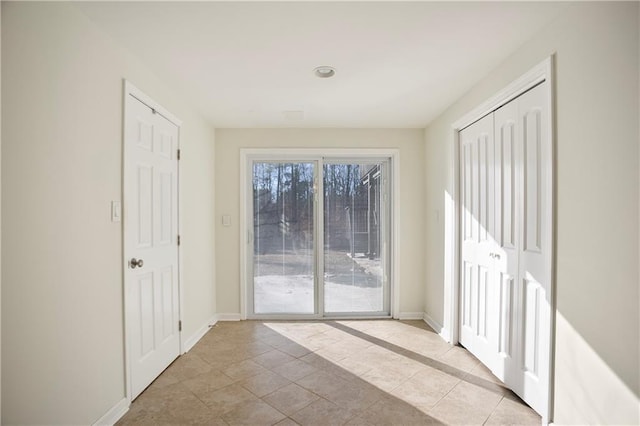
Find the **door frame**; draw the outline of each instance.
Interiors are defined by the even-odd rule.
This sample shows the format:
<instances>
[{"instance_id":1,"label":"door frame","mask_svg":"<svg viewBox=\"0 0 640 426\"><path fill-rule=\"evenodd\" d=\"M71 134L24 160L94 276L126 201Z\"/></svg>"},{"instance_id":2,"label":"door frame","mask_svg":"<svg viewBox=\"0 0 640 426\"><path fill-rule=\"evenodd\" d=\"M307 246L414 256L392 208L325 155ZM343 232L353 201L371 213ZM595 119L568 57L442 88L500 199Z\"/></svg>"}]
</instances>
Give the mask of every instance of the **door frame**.
<instances>
[{"instance_id":1,"label":"door frame","mask_svg":"<svg viewBox=\"0 0 640 426\"><path fill-rule=\"evenodd\" d=\"M253 159L270 160L314 161L321 157L341 158L363 158L369 160L376 157L389 159L390 191L390 232L389 291L389 303L390 317L397 319L400 312L399 306L400 292L399 250L400 246L399 229L400 207L400 153L398 149L316 148L241 148L240 153L240 162L239 166L240 176L240 231L239 235L240 251L240 319L246 320L249 314L248 303L248 277L249 258L247 248L253 235L248 227L251 211L251 202L252 198L248 187L249 179L249 173L248 162ZM313 319L327 318L319 314L260 315L260 318ZM368 316L345 316L345 318L364 319ZM332 319L343 318L331 316Z\"/></svg>"},{"instance_id":2,"label":"door frame","mask_svg":"<svg viewBox=\"0 0 640 426\"><path fill-rule=\"evenodd\" d=\"M180 138L182 121L155 101L145 93L139 89L128 80L123 79L123 96L122 101L123 105L122 126L122 184L121 188L122 200L122 275L124 335L125 381L125 397L130 405L132 398L132 386L130 346L129 339L131 335L127 296L126 285L126 269L128 265L129 254L125 243L128 224L126 209L125 185L130 178L126 168L126 127L129 111L127 105L128 96L131 96L155 111L177 126L178 130L177 146L180 150ZM178 284L179 306L179 320L182 324L184 308L183 310L182 267L183 261L181 248L178 244ZM180 161L178 161L177 170L177 192L176 196L177 210L178 235L181 235L180 180ZM185 353L184 342L182 331L178 330L180 354Z\"/></svg>"},{"instance_id":3,"label":"door frame","mask_svg":"<svg viewBox=\"0 0 640 426\"><path fill-rule=\"evenodd\" d=\"M555 257L557 240L556 235L556 161L555 80L554 70L555 56L551 55L486 101L454 122L450 129L450 146L453 153L449 167L448 180L451 192L445 199L444 280L444 311L442 328L440 335L451 344L455 345L459 344L460 317L460 263L461 255L460 232L460 171L459 132L463 129L544 81L549 83L547 87L548 92L549 124L547 131L551 146L551 163L544 183L550 188L548 203L551 208L542 214L548 215L549 230L551 245L548 255L550 286L549 298L551 314L549 326L549 354L548 401L546 413L542 417L543 423L549 423L553 420L554 362L555 340L556 282L556 266Z\"/></svg>"}]
</instances>

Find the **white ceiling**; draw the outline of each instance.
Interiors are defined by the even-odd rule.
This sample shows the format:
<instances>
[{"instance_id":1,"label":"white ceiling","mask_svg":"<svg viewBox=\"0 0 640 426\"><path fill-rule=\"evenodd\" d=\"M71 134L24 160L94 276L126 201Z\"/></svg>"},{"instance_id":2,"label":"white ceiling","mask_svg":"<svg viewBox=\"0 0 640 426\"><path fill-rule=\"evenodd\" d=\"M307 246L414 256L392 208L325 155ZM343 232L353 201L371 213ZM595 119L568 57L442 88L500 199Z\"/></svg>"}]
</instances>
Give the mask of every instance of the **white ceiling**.
<instances>
[{"instance_id":1,"label":"white ceiling","mask_svg":"<svg viewBox=\"0 0 640 426\"><path fill-rule=\"evenodd\" d=\"M566 5L553 2L209 2L116 2L76 2L77 7L101 28L155 71L167 83L183 91L185 97L217 128L274 127L355 127L422 128L557 15ZM320 64L336 67L337 74L329 79L318 79L311 71ZM282 114L287 111L300 111L304 113Z\"/></svg>"}]
</instances>

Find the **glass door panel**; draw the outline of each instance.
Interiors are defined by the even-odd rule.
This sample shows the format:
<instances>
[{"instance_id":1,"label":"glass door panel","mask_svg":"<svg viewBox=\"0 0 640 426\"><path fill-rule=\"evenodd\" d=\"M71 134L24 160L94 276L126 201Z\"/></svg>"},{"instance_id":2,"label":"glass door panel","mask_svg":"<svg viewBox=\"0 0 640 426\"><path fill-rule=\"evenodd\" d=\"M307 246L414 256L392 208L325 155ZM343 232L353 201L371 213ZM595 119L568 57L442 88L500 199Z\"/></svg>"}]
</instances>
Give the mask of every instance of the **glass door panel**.
<instances>
[{"instance_id":1,"label":"glass door panel","mask_svg":"<svg viewBox=\"0 0 640 426\"><path fill-rule=\"evenodd\" d=\"M325 162L323 170L324 212L323 211L324 237L324 312L333 314L340 313L370 313L389 314L389 295L385 278L387 267L386 239L387 231L388 209L383 200L386 182L384 175L386 168L386 162L377 161L367 162Z\"/></svg>"},{"instance_id":2,"label":"glass door panel","mask_svg":"<svg viewBox=\"0 0 640 426\"><path fill-rule=\"evenodd\" d=\"M314 162L254 162L252 175L253 185L253 312L257 314L312 314L316 312L315 291L314 210Z\"/></svg>"}]
</instances>

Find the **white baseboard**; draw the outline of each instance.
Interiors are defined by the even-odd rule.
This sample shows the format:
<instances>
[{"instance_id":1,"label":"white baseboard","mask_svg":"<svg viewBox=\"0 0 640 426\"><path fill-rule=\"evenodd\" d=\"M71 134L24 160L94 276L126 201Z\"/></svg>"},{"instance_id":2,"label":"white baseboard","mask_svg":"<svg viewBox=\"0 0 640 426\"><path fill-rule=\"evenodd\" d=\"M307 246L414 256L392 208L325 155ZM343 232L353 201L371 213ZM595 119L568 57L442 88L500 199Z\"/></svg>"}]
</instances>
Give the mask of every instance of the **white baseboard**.
<instances>
[{"instance_id":1,"label":"white baseboard","mask_svg":"<svg viewBox=\"0 0 640 426\"><path fill-rule=\"evenodd\" d=\"M450 332L446 329L429 315L425 312L423 315L424 322L428 324L435 332L448 342L450 342Z\"/></svg>"},{"instance_id":2,"label":"white baseboard","mask_svg":"<svg viewBox=\"0 0 640 426\"><path fill-rule=\"evenodd\" d=\"M399 320L422 320L423 318L423 313L421 312L401 312L398 317Z\"/></svg>"},{"instance_id":3,"label":"white baseboard","mask_svg":"<svg viewBox=\"0 0 640 426\"><path fill-rule=\"evenodd\" d=\"M222 314L217 314L217 319L220 321L240 321L242 316L238 313L220 313Z\"/></svg>"},{"instance_id":4,"label":"white baseboard","mask_svg":"<svg viewBox=\"0 0 640 426\"><path fill-rule=\"evenodd\" d=\"M184 341L182 353L188 352L209 330L211 326L215 325L218 319L216 314L207 321L190 337Z\"/></svg>"},{"instance_id":5,"label":"white baseboard","mask_svg":"<svg viewBox=\"0 0 640 426\"><path fill-rule=\"evenodd\" d=\"M113 425L125 415L129 409L130 404L128 398L123 398L111 408L99 419L92 425L97 426L107 425L109 426Z\"/></svg>"}]
</instances>

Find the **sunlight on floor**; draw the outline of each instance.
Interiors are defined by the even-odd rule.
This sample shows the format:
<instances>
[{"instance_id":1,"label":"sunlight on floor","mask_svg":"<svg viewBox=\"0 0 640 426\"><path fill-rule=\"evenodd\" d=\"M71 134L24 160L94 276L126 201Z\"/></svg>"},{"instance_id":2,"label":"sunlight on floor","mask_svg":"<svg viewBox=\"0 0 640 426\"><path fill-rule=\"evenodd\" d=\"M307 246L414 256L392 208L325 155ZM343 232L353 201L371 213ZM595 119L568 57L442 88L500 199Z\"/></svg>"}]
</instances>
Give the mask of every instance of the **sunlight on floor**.
<instances>
[{"instance_id":1,"label":"sunlight on floor","mask_svg":"<svg viewBox=\"0 0 640 426\"><path fill-rule=\"evenodd\" d=\"M468 382L487 390L484 396L495 402L494 408L503 396L516 400L518 399L475 358L462 348L449 345L420 321L408 326L407 322L354 320L350 321L328 321L315 323L273 322L263 324L290 340L313 352L305 357L305 361L309 362L347 380L358 378L432 416L441 421L454 420L445 412L439 417L431 412L434 406L465 378ZM472 386L465 382L459 387ZM514 401L515 407L523 403Z\"/></svg>"},{"instance_id":2,"label":"sunlight on floor","mask_svg":"<svg viewBox=\"0 0 640 426\"><path fill-rule=\"evenodd\" d=\"M127 414L118 424L125 425L141 424L288 425L347 425L502 424L540 424L540 417L495 379L488 370L464 349L447 344L422 321L368 320L342 321L247 321L218 323L186 354L180 357L135 400Z\"/></svg>"}]
</instances>

